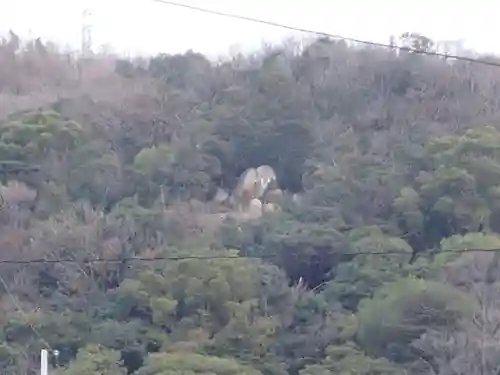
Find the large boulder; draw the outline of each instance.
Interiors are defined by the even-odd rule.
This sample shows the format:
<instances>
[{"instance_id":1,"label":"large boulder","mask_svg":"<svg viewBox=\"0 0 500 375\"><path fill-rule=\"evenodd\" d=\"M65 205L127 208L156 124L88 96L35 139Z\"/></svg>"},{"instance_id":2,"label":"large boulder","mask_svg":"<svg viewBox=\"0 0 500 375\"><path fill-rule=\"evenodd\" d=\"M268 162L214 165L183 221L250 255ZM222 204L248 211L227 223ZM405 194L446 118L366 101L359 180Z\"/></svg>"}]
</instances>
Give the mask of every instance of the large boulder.
<instances>
[{"instance_id":1,"label":"large boulder","mask_svg":"<svg viewBox=\"0 0 500 375\"><path fill-rule=\"evenodd\" d=\"M224 190L220 188L217 188L217 190L214 196L213 201L220 204L227 202L229 199L229 194Z\"/></svg>"},{"instance_id":2,"label":"large boulder","mask_svg":"<svg viewBox=\"0 0 500 375\"><path fill-rule=\"evenodd\" d=\"M263 202L266 203L279 204L282 199L283 195L283 191L280 189L273 189L267 191L263 198Z\"/></svg>"},{"instance_id":3,"label":"large boulder","mask_svg":"<svg viewBox=\"0 0 500 375\"><path fill-rule=\"evenodd\" d=\"M252 199L256 197L257 187L257 183L258 177L257 170L253 168L249 168L242 173L234 190L232 195L234 203L237 209L241 210L245 210L248 206Z\"/></svg>"},{"instance_id":4,"label":"large boulder","mask_svg":"<svg viewBox=\"0 0 500 375\"><path fill-rule=\"evenodd\" d=\"M262 212L265 213L271 213L276 212L279 210L279 206L273 203L266 203L262 205Z\"/></svg>"},{"instance_id":5,"label":"large boulder","mask_svg":"<svg viewBox=\"0 0 500 375\"><path fill-rule=\"evenodd\" d=\"M259 199L253 198L255 199L252 199L249 205L247 212L248 216L250 219L254 219L258 218L262 216L263 206L262 208L262 203Z\"/></svg>"},{"instance_id":6,"label":"large boulder","mask_svg":"<svg viewBox=\"0 0 500 375\"><path fill-rule=\"evenodd\" d=\"M262 198L268 189L277 189L277 180L275 172L273 168L267 165L261 165L256 169L257 175L257 185L256 198Z\"/></svg>"}]
</instances>

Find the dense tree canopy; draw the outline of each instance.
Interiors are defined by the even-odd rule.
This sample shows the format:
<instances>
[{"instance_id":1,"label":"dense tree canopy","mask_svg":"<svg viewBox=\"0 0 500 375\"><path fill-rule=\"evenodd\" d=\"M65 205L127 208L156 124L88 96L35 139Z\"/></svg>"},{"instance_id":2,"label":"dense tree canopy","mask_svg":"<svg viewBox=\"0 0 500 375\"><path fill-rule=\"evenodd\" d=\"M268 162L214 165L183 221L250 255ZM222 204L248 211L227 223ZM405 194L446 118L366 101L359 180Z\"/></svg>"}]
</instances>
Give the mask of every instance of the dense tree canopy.
<instances>
[{"instance_id":1,"label":"dense tree canopy","mask_svg":"<svg viewBox=\"0 0 500 375\"><path fill-rule=\"evenodd\" d=\"M500 366L499 257L500 237L500 70L488 66L318 39L298 51L284 44L251 56L236 55L216 63L194 52L135 60L99 55L79 61L38 40L22 45L13 33L0 47L0 375L31 375L37 372L40 349L49 348L51 372L59 374L146 375L308 375L497 374ZM244 171L261 166L270 166L276 176L275 186L261 197L249 197L249 207L259 207L259 214L252 216L237 205L237 190L250 174ZM416 33L405 33L404 43L425 51L439 44Z\"/></svg>"}]
</instances>

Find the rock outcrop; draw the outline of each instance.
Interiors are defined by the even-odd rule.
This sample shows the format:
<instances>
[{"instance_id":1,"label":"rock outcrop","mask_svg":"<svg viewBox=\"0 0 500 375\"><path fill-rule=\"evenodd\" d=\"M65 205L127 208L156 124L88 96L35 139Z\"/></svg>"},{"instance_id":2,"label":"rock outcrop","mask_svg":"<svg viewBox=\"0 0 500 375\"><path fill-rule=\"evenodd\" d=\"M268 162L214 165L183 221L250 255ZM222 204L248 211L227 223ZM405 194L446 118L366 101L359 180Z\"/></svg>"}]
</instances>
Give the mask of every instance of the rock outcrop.
<instances>
[{"instance_id":1,"label":"rock outcrop","mask_svg":"<svg viewBox=\"0 0 500 375\"><path fill-rule=\"evenodd\" d=\"M244 218L252 219L260 217L264 213L269 213L278 211L281 200L283 196L283 191L279 188L277 178L274 169L267 165L262 165L256 168L249 168L242 173L239 178L235 188L231 194L220 188L217 191L213 199L214 203L231 206L237 216Z\"/></svg>"}]
</instances>

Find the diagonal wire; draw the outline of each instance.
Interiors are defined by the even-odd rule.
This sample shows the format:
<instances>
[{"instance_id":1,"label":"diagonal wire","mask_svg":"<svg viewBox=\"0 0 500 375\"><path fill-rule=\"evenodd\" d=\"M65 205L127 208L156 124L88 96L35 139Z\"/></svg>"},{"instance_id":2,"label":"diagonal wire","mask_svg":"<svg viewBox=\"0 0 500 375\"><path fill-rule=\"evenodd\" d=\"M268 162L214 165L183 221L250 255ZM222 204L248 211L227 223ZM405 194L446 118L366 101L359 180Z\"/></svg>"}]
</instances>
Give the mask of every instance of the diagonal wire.
<instances>
[{"instance_id":1,"label":"diagonal wire","mask_svg":"<svg viewBox=\"0 0 500 375\"><path fill-rule=\"evenodd\" d=\"M52 349L49 343L43 337L37 329L31 323L28 318L26 313L22 308L16 298L10 290L10 289L1 274L0 275L0 282L4 288L13 303L21 314L26 324L27 323L28 324L30 328L33 332L40 340L46 347L52 351Z\"/></svg>"},{"instance_id":2,"label":"diagonal wire","mask_svg":"<svg viewBox=\"0 0 500 375\"><path fill-rule=\"evenodd\" d=\"M480 64L498 67L500 67L500 63L492 61L457 55L437 52L407 47L402 47L384 43L376 42L335 34L303 28L266 20L231 13L213 10L211 9L185 4L167 0L149 0L153 2L162 4L191 10L210 14L224 17L247 21L305 33L325 37L343 40L361 44L398 50L410 52L418 54L448 58Z\"/></svg>"}]
</instances>

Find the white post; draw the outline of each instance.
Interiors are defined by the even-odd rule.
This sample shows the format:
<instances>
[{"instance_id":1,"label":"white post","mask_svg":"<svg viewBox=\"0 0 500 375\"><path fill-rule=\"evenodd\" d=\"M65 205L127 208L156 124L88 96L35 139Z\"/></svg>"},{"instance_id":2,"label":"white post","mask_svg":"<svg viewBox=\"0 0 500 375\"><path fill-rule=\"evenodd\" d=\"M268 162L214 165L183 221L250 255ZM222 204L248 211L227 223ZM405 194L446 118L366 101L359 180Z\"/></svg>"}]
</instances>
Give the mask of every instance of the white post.
<instances>
[{"instance_id":1,"label":"white post","mask_svg":"<svg viewBox=\"0 0 500 375\"><path fill-rule=\"evenodd\" d=\"M48 352L46 349L42 349L41 352L41 368L40 375L48 375Z\"/></svg>"}]
</instances>

